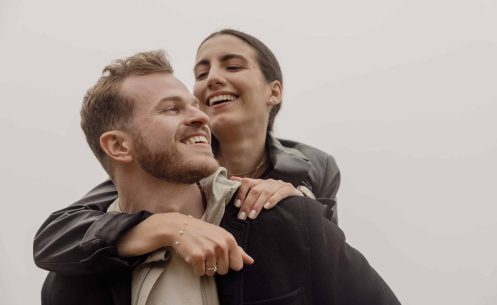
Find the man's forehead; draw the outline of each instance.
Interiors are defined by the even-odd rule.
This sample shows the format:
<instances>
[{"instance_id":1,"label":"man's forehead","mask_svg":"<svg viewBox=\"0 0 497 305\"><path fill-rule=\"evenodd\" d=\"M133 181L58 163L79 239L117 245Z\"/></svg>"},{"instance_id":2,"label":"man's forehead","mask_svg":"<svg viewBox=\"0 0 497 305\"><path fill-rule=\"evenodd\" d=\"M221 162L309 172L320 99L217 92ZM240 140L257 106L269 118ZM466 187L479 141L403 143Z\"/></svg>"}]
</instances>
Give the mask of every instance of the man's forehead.
<instances>
[{"instance_id":1,"label":"man's forehead","mask_svg":"<svg viewBox=\"0 0 497 305\"><path fill-rule=\"evenodd\" d=\"M125 78L121 85L121 89L124 94L131 97L149 98L153 100L159 100L168 95L175 96L187 94L190 94L186 86L171 73L151 73L153 74L141 75L132 75Z\"/></svg>"},{"instance_id":2,"label":"man's forehead","mask_svg":"<svg viewBox=\"0 0 497 305\"><path fill-rule=\"evenodd\" d=\"M135 74L128 76L123 80L122 85L122 89L127 90L133 90L137 91L142 90L149 90L147 91L158 90L163 88L174 89L186 89L186 86L173 75L174 74L163 72L154 73L143 75Z\"/></svg>"}]
</instances>

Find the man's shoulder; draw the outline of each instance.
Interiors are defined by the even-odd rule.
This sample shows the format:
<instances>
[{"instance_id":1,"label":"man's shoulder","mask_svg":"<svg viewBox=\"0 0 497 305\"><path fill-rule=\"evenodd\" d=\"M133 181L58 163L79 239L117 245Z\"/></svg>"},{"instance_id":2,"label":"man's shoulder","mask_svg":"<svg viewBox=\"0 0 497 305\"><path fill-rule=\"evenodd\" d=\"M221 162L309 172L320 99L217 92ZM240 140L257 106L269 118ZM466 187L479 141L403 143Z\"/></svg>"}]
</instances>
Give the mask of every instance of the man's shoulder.
<instances>
[{"instance_id":1,"label":"man's shoulder","mask_svg":"<svg viewBox=\"0 0 497 305\"><path fill-rule=\"evenodd\" d=\"M229 223L232 225L237 223L241 226L248 225L254 228L262 229L269 228L273 231L278 231L277 227L283 229L279 233L284 232L289 228L303 228L311 223L316 225L320 224L324 221L330 221L327 217L329 208L317 201L307 197L301 196L292 196L281 200L276 206L269 210L263 209L259 215L255 220L239 220L237 217L239 209L234 206L233 199L226 207L225 214L223 220L223 224Z\"/></svg>"},{"instance_id":2,"label":"man's shoulder","mask_svg":"<svg viewBox=\"0 0 497 305\"><path fill-rule=\"evenodd\" d=\"M275 207L270 210L264 210L255 221L262 222L293 222L305 224L312 220L318 220L315 218L326 218L328 207L315 200L308 197L300 196L291 196L293 197L288 197L279 202Z\"/></svg>"}]
</instances>

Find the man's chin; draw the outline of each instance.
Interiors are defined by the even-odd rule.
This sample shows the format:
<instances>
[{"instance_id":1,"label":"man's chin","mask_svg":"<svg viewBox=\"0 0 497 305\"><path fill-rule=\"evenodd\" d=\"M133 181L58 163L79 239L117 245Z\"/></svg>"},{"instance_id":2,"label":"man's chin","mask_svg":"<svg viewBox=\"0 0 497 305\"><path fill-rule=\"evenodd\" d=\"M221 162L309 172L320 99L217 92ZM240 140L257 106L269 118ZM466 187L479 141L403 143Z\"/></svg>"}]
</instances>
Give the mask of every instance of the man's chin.
<instances>
[{"instance_id":1,"label":"man's chin","mask_svg":"<svg viewBox=\"0 0 497 305\"><path fill-rule=\"evenodd\" d=\"M197 182L211 175L217 170L218 166L206 165L205 164L201 166L190 167L189 169L185 169L185 171L181 174L178 182L189 184Z\"/></svg>"},{"instance_id":2,"label":"man's chin","mask_svg":"<svg viewBox=\"0 0 497 305\"><path fill-rule=\"evenodd\" d=\"M196 158L189 160L184 160L183 166L181 166L182 170L183 182L193 183L198 181L213 174L219 167L219 163L214 158L210 157L206 157L204 158Z\"/></svg>"},{"instance_id":3,"label":"man's chin","mask_svg":"<svg viewBox=\"0 0 497 305\"><path fill-rule=\"evenodd\" d=\"M219 167L220 166L216 159L212 157L207 157L205 158L199 158L195 160L192 160L191 165L190 167L195 168L200 172L205 173L204 178L214 173Z\"/></svg>"}]
</instances>

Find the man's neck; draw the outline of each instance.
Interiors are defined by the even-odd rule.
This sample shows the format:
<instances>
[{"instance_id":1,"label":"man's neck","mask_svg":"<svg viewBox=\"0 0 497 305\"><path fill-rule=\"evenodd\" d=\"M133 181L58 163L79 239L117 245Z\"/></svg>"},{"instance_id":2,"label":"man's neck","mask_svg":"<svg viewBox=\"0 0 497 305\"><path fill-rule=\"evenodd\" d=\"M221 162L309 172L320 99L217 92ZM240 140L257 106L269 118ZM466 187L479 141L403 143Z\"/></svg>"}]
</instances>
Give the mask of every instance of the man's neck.
<instances>
[{"instance_id":1,"label":"man's neck","mask_svg":"<svg viewBox=\"0 0 497 305\"><path fill-rule=\"evenodd\" d=\"M133 179L122 179L116 182L116 187L118 191L119 203L121 210L128 213L135 213L142 210L146 210L153 213L177 212L199 218L201 218L205 210L201 191L196 183L190 184L176 183L155 178L144 172L129 175Z\"/></svg>"}]
</instances>

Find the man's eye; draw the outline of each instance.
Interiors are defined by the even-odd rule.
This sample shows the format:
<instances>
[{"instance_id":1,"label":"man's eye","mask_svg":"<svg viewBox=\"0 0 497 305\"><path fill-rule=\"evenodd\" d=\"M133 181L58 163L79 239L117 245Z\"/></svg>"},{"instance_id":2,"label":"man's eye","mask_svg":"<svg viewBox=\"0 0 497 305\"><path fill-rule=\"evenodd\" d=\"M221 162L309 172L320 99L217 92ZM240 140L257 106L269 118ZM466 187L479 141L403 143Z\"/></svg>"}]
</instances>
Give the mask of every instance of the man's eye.
<instances>
[{"instance_id":1,"label":"man's eye","mask_svg":"<svg viewBox=\"0 0 497 305\"><path fill-rule=\"evenodd\" d=\"M170 113L172 112L174 113L178 111L178 108L176 107L166 107L168 108L164 108L162 112L166 113Z\"/></svg>"}]
</instances>

